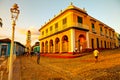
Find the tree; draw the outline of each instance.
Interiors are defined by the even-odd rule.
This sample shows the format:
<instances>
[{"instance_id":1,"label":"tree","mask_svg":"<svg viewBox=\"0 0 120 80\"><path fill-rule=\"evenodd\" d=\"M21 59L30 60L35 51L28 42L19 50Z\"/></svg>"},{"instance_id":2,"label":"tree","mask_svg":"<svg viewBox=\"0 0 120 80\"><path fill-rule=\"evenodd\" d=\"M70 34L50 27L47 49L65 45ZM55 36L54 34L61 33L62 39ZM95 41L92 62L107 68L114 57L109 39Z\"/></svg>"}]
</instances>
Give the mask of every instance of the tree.
<instances>
[{"instance_id":1,"label":"tree","mask_svg":"<svg viewBox=\"0 0 120 80\"><path fill-rule=\"evenodd\" d=\"M2 19L0 17L0 26L1 28L3 24L2 23Z\"/></svg>"}]
</instances>

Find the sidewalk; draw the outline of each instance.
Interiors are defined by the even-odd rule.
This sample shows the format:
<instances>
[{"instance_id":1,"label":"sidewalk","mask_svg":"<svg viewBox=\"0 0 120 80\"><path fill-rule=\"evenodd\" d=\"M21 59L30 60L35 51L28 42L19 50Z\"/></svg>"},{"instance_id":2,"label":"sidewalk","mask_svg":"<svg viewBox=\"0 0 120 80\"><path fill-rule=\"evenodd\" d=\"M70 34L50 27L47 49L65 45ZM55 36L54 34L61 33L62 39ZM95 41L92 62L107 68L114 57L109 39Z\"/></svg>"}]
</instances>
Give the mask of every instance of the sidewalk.
<instances>
[{"instance_id":1,"label":"sidewalk","mask_svg":"<svg viewBox=\"0 0 120 80\"><path fill-rule=\"evenodd\" d=\"M7 59L3 56L1 57L0 55L0 80L3 80L3 74L6 70L7 68L6 63L7 65Z\"/></svg>"},{"instance_id":2,"label":"sidewalk","mask_svg":"<svg viewBox=\"0 0 120 80\"><path fill-rule=\"evenodd\" d=\"M51 54L47 53L43 53L45 54L40 54L40 56L50 57L55 58L75 58L83 56L89 53L85 53L73 54L69 54L67 53L63 54L65 53L61 54L53 54L49 53Z\"/></svg>"},{"instance_id":3,"label":"sidewalk","mask_svg":"<svg viewBox=\"0 0 120 80\"><path fill-rule=\"evenodd\" d=\"M5 61L6 58L3 56L1 57L0 55L0 66L4 60Z\"/></svg>"},{"instance_id":4,"label":"sidewalk","mask_svg":"<svg viewBox=\"0 0 120 80\"><path fill-rule=\"evenodd\" d=\"M21 69L20 61L20 57L16 57L16 59L13 64L13 80L21 80L21 72L20 67ZM4 72L3 75L3 76L2 80L8 80L8 72ZM6 67L7 67L7 66L6 65Z\"/></svg>"},{"instance_id":5,"label":"sidewalk","mask_svg":"<svg viewBox=\"0 0 120 80\"><path fill-rule=\"evenodd\" d=\"M20 62L20 57L16 57L16 59L14 63L13 64L13 80L21 80L21 69L20 71L21 67Z\"/></svg>"}]
</instances>

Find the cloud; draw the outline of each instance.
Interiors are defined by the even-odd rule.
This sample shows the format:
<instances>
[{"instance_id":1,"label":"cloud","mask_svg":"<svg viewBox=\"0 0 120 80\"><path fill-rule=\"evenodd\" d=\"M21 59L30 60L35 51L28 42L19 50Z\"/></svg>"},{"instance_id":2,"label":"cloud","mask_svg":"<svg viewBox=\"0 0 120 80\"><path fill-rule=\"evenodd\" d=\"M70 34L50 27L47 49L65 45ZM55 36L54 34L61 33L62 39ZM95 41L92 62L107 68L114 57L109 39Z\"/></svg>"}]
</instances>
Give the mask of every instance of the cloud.
<instances>
[{"instance_id":1,"label":"cloud","mask_svg":"<svg viewBox=\"0 0 120 80\"><path fill-rule=\"evenodd\" d=\"M20 27L16 29L16 31L17 37L16 35L17 40L19 40L23 42L25 45L26 43L26 38L27 36L26 35L28 30L32 31L31 32L31 45L33 45L37 40L38 42L39 33L38 29L34 27L24 28L20 28Z\"/></svg>"},{"instance_id":2,"label":"cloud","mask_svg":"<svg viewBox=\"0 0 120 80\"><path fill-rule=\"evenodd\" d=\"M25 35L27 31L25 28L18 28L17 27L16 32L18 32L22 35Z\"/></svg>"},{"instance_id":3,"label":"cloud","mask_svg":"<svg viewBox=\"0 0 120 80\"><path fill-rule=\"evenodd\" d=\"M27 36L26 35L28 30L32 31L31 32L31 45L33 45L37 40L38 42L39 33L38 29L35 27L24 28L22 27L17 27L15 28L15 32L14 36L15 34L15 39L14 40L19 42L25 45L26 43L26 38ZM0 29L0 39L9 38L11 39L12 32L11 29L12 31L11 27L3 27L1 28Z\"/></svg>"},{"instance_id":4,"label":"cloud","mask_svg":"<svg viewBox=\"0 0 120 80\"><path fill-rule=\"evenodd\" d=\"M30 28L17 28L17 31L21 34L26 35L28 30L32 31L31 32L31 35L39 35L39 32L37 28L33 27L28 27Z\"/></svg>"},{"instance_id":5,"label":"cloud","mask_svg":"<svg viewBox=\"0 0 120 80\"><path fill-rule=\"evenodd\" d=\"M30 30L32 35L39 35L39 32L37 28L33 27L29 27L28 30Z\"/></svg>"}]
</instances>

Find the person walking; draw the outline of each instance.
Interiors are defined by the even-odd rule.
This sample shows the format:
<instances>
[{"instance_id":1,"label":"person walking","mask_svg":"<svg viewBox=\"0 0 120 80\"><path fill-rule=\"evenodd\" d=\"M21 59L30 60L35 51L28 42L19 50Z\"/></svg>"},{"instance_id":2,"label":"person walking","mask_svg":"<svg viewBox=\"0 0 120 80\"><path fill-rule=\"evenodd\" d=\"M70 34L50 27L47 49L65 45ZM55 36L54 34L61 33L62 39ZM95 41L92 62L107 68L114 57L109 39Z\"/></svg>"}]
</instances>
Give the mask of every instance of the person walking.
<instances>
[{"instance_id":1,"label":"person walking","mask_svg":"<svg viewBox=\"0 0 120 80\"><path fill-rule=\"evenodd\" d=\"M95 62L98 62L98 57L99 51L98 50L94 50L93 53L95 58Z\"/></svg>"},{"instance_id":2,"label":"person walking","mask_svg":"<svg viewBox=\"0 0 120 80\"><path fill-rule=\"evenodd\" d=\"M37 52L37 64L41 63L40 62L40 52Z\"/></svg>"}]
</instances>

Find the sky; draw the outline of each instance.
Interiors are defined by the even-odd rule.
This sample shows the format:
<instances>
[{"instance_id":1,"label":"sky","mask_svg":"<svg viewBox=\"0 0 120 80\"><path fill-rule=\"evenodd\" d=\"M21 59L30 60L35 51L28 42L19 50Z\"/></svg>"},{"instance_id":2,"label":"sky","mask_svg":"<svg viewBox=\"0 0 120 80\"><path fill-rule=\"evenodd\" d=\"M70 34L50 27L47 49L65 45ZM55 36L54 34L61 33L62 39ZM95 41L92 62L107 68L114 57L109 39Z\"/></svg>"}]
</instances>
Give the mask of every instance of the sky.
<instances>
[{"instance_id":1,"label":"sky","mask_svg":"<svg viewBox=\"0 0 120 80\"><path fill-rule=\"evenodd\" d=\"M25 45L26 43L26 34L28 30L30 30L32 35L31 36L32 46L35 42L39 41L38 39L39 35L40 35L38 30L42 27L41 26L45 24L45 22L47 22L60 12L60 10L63 10L69 6L71 2L77 7L81 8L81 9L85 8L88 14L93 17L97 19L106 24L112 28L117 32L120 33L120 0L0 0L0 18L2 18L2 21L3 25L1 29L0 27L0 39L6 38L10 38L11 39L12 26L11 23L12 22L11 20L10 9L14 3L18 4L20 12L19 17L18 15L18 20L16 21L15 32L15 41L17 41Z\"/></svg>"}]
</instances>

